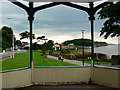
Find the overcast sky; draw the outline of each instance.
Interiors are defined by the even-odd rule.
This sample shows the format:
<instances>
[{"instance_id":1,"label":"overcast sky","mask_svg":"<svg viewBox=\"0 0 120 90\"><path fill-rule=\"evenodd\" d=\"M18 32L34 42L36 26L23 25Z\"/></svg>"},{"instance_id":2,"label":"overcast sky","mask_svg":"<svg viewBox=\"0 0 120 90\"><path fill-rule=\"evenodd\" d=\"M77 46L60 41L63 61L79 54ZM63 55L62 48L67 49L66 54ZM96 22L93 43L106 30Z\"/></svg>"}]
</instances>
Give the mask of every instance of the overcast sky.
<instances>
[{"instance_id":1,"label":"overcast sky","mask_svg":"<svg viewBox=\"0 0 120 90\"><path fill-rule=\"evenodd\" d=\"M34 28L33 32L36 36L36 37L44 35L50 40L54 40L56 42L60 43L66 40L76 39L81 38L81 30L84 29L85 31L85 38L91 38L90 33L90 23L88 17L89 17L87 13L83 11L72 8L67 6L60 5L58 6L53 7L40 11L39 11L35 14L34 25L33 29ZM23 32L24 31L29 31L29 24L27 18L28 17L25 11L17 6L16 6L11 3L7 1L2 2L0 5L0 8L2 5L2 11L0 14L0 20L2 17L2 23L0 26L1 29L3 25L4 26L9 26L13 28L16 38L19 39L19 33ZM103 25L103 22L106 20L98 20L98 16L96 13L95 18L96 16L95 25L95 33L94 31L95 37L95 41L105 41L108 43L113 43L117 44L118 42L118 38L110 38L110 36L107 40L102 37L100 37L100 31ZM87 4L82 4L87 7L89 5ZM100 3L95 3L95 5L99 4ZM35 6L39 5L40 4L36 4ZM7 18L11 18L12 19L7 19ZM25 41L27 40L22 40ZM27 4L26 2L25 4ZM42 4L44 4L43 2Z\"/></svg>"}]
</instances>

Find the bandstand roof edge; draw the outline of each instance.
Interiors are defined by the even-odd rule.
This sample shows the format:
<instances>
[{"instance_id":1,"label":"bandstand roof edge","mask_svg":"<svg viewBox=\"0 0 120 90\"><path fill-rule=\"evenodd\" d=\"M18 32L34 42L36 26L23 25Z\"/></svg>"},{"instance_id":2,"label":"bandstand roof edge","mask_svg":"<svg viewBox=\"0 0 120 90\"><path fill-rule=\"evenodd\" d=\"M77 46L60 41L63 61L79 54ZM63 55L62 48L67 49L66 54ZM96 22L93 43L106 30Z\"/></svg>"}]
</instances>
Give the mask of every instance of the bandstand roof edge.
<instances>
[{"instance_id":1,"label":"bandstand roof edge","mask_svg":"<svg viewBox=\"0 0 120 90\"><path fill-rule=\"evenodd\" d=\"M96 2L100 1L109 2L120 1L120 0L7 0L12 2L21 1L34 2L76 2L83 3Z\"/></svg>"}]
</instances>

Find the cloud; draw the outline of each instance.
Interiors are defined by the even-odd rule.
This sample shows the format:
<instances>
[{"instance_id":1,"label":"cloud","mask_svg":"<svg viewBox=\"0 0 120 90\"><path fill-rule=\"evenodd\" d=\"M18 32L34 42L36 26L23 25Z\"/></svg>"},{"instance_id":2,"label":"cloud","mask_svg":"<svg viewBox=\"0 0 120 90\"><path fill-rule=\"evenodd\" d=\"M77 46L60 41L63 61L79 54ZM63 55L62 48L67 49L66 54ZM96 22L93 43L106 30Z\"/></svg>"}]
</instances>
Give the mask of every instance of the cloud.
<instances>
[{"instance_id":1,"label":"cloud","mask_svg":"<svg viewBox=\"0 0 120 90\"><path fill-rule=\"evenodd\" d=\"M118 44L118 37L112 37L114 38L109 37L106 39L105 40L103 36L100 37L100 32L96 32L95 35L95 41L101 41L106 42L112 44Z\"/></svg>"},{"instance_id":2,"label":"cloud","mask_svg":"<svg viewBox=\"0 0 120 90\"><path fill-rule=\"evenodd\" d=\"M78 38L82 38L82 34L81 31L77 32L72 31L70 32L61 32L49 29L50 30L44 29L38 29L40 30L36 30L32 33L36 33L35 34L36 39L38 36L44 36L42 35L47 36L45 37L49 40L53 40L55 42L61 43L67 40L78 39ZM117 37L111 38L110 37L107 39L102 38L104 37L100 37L100 32L94 32L94 40L97 41L101 41L105 42L110 43L118 44L118 38ZM84 38L91 39L91 32L84 32ZM15 35L17 38L18 40L19 38L19 33L22 33L18 31L15 31ZM23 39L25 40L21 40L24 41L28 41L28 39ZM34 42L36 41L35 39Z\"/></svg>"},{"instance_id":3,"label":"cloud","mask_svg":"<svg viewBox=\"0 0 120 90\"><path fill-rule=\"evenodd\" d=\"M81 30L84 29L85 31L85 36L86 38L90 38L90 24L89 17L87 13L81 10L78 10L67 6L61 5L53 7L44 10L38 11L35 15L35 17L33 27L33 33L36 34L36 38L38 36L44 35L49 39L55 40L55 42L62 42L66 40L76 39L77 38L81 38ZM0 14L0 16L4 16L2 18L2 22L1 27L1 29L3 25L7 25L13 28L15 34L18 39L19 39L19 33L20 33L27 30L28 32L29 30L29 23L27 19L28 16L24 10L15 5L11 3L6 1L7 2L2 2L2 14ZM95 33L95 40L99 40L116 43L117 41L117 39L115 38L109 38L108 40L104 40L103 37L99 37L98 33L103 25L104 20L97 20L98 16L96 13L95 15L96 18L95 23L94 29ZM35 4L36 7L39 4ZM8 17L13 19L7 19ZM84 5L86 5L85 3Z\"/></svg>"}]
</instances>

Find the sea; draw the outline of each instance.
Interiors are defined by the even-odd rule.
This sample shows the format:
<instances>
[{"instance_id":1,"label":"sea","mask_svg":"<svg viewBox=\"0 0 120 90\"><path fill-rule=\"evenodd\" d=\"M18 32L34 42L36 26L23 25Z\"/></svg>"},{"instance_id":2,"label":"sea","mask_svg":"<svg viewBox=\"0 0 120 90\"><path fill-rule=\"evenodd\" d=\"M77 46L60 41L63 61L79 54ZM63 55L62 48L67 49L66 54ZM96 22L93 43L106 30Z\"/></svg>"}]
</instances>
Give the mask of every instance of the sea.
<instances>
[{"instance_id":1,"label":"sea","mask_svg":"<svg viewBox=\"0 0 120 90\"><path fill-rule=\"evenodd\" d=\"M95 47L94 49L94 53L102 53L107 55L107 58L111 58L112 55L120 55L120 44L108 44L108 46L103 46ZM89 49L85 49L85 51L90 52L91 52L91 51L90 47Z\"/></svg>"}]
</instances>

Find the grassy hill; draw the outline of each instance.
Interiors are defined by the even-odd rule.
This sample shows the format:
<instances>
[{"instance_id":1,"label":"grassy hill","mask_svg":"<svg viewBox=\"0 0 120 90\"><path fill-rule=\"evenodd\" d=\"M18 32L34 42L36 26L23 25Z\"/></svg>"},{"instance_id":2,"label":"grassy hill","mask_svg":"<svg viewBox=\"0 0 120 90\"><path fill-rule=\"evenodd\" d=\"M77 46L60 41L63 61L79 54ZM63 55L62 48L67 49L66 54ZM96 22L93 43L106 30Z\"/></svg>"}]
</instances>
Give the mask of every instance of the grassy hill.
<instances>
[{"instance_id":1,"label":"grassy hill","mask_svg":"<svg viewBox=\"0 0 120 90\"><path fill-rule=\"evenodd\" d=\"M91 40L89 39L74 39L72 40L68 40L62 43L63 45L67 45L72 44L76 46L83 46L81 45L87 46L91 46ZM105 42L102 42L96 41L94 42L95 46L100 46L109 45Z\"/></svg>"},{"instance_id":2,"label":"grassy hill","mask_svg":"<svg viewBox=\"0 0 120 90\"><path fill-rule=\"evenodd\" d=\"M6 60L0 61L1 64L2 62L2 69L3 71L6 70L18 69L19 68L30 67L30 52L28 51L25 53L23 53L15 54L15 58L14 59L12 58ZM42 55L41 57L41 51L39 50L34 50L33 53L33 58L34 66L77 66L77 65L66 62L62 62L57 60L52 59L43 57Z\"/></svg>"}]
</instances>

